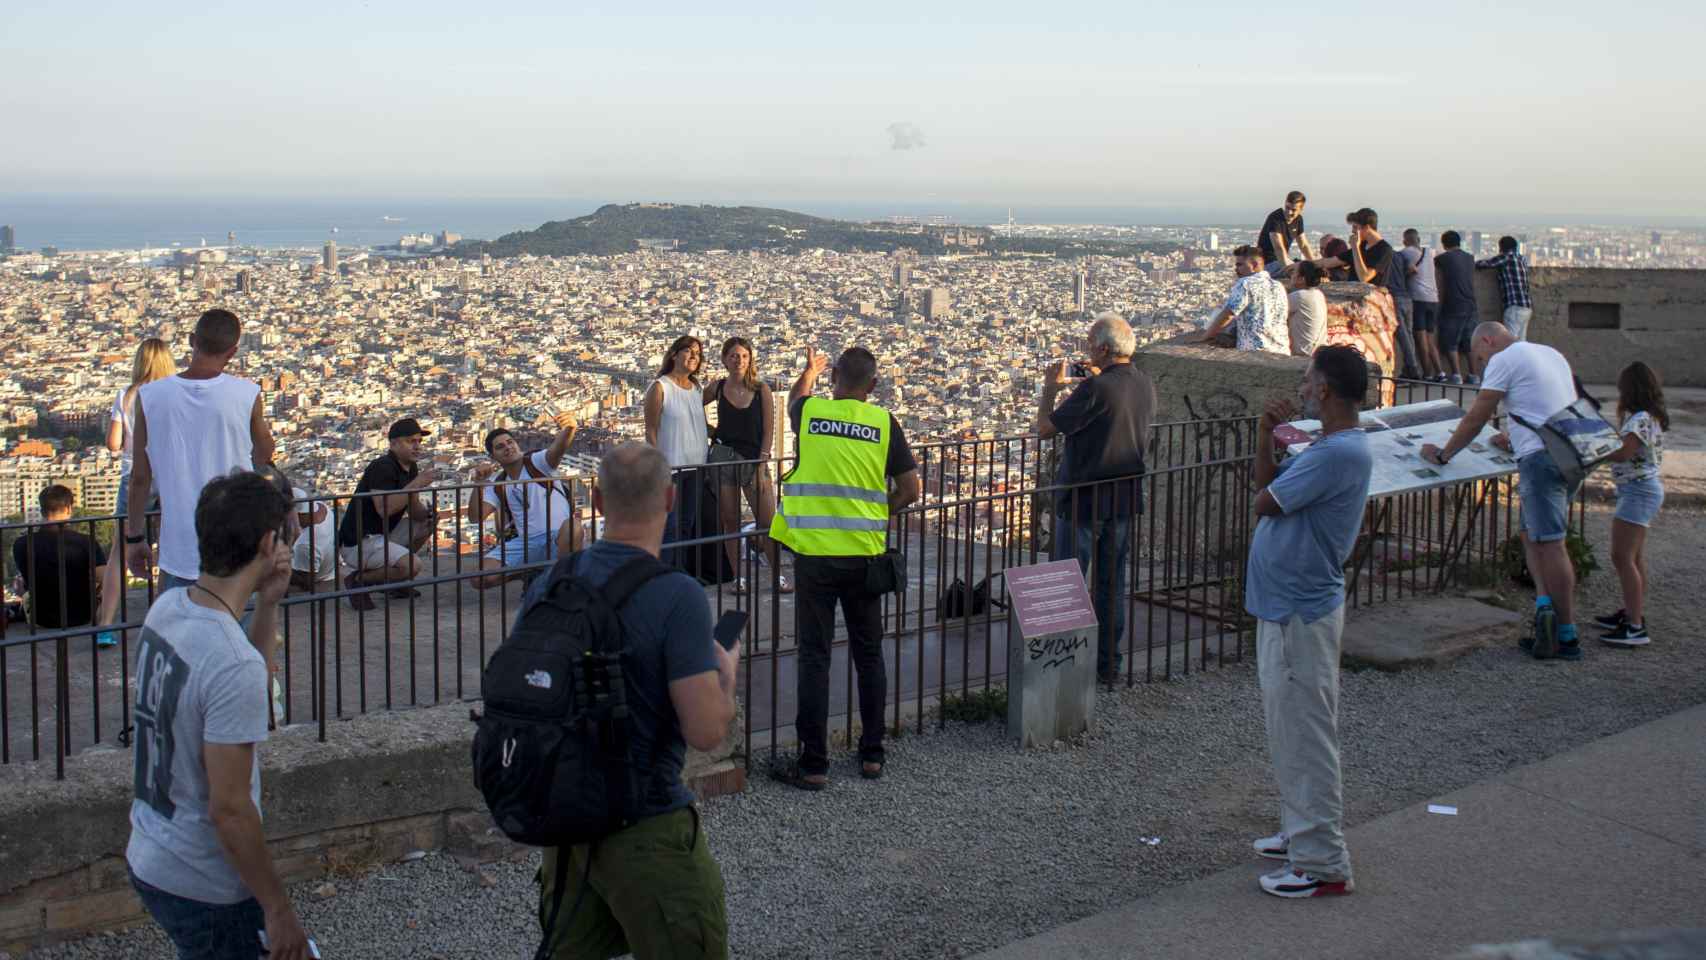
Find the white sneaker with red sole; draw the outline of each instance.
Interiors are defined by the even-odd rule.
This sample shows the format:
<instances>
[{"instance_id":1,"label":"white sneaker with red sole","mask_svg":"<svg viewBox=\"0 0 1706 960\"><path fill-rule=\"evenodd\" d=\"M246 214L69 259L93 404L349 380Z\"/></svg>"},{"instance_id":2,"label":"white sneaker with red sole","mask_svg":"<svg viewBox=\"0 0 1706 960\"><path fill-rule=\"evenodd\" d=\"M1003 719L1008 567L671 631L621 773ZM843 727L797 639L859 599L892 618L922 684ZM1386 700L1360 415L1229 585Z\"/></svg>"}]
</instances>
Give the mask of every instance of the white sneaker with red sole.
<instances>
[{"instance_id":1,"label":"white sneaker with red sole","mask_svg":"<svg viewBox=\"0 0 1706 960\"><path fill-rule=\"evenodd\" d=\"M1332 881L1324 880L1307 873L1288 867L1260 877L1259 884L1263 892L1282 898L1302 898L1351 894L1354 890L1354 883L1350 880Z\"/></svg>"}]
</instances>

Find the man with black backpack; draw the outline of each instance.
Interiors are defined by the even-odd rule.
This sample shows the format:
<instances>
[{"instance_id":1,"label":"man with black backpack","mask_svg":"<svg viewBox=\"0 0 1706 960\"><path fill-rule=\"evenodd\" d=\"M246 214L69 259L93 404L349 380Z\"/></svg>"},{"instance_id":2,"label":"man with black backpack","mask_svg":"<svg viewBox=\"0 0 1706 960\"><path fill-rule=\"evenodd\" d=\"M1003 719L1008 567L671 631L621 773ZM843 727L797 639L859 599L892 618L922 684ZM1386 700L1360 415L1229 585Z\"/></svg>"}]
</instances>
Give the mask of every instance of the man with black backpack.
<instances>
[{"instance_id":1,"label":"man with black backpack","mask_svg":"<svg viewBox=\"0 0 1706 960\"><path fill-rule=\"evenodd\" d=\"M546 847L540 871L541 957L609 958L631 953L640 959L727 956L724 886L681 774L687 745L707 751L721 744L735 715L734 689L740 646L725 649L713 640L710 614L702 589L692 578L657 559L674 494L668 464L655 447L625 442L603 457L592 502L605 519L604 536L584 551L563 558L524 595L512 633L492 658L482 682L484 710L474 744L474 777L498 826L519 842Z\"/></svg>"},{"instance_id":2,"label":"man with black backpack","mask_svg":"<svg viewBox=\"0 0 1706 960\"><path fill-rule=\"evenodd\" d=\"M482 558L481 569L495 572L474 579L475 586L483 590L499 586L504 580L526 574L510 568L552 560L577 548L580 540L579 521L566 485L556 472L575 434L578 425L571 414L560 413L553 417L559 432L548 447L525 454L511 431L501 427L488 432L484 445L490 460L475 468L473 480L484 485L501 475L504 485L488 485L470 493L466 517L477 525L495 516L498 544Z\"/></svg>"}]
</instances>

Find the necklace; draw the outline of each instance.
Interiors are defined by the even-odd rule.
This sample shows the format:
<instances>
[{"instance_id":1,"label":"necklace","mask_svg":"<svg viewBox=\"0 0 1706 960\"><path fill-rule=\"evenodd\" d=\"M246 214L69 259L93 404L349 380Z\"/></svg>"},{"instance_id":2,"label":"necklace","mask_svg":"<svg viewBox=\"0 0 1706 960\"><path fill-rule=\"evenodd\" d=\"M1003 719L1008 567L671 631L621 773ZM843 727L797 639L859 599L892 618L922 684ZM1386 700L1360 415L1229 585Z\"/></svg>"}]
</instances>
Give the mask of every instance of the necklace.
<instances>
[{"instance_id":1,"label":"necklace","mask_svg":"<svg viewBox=\"0 0 1706 960\"><path fill-rule=\"evenodd\" d=\"M231 607L218 595L201 584L198 581L191 584L217 601L231 616L235 621L241 619Z\"/></svg>"}]
</instances>

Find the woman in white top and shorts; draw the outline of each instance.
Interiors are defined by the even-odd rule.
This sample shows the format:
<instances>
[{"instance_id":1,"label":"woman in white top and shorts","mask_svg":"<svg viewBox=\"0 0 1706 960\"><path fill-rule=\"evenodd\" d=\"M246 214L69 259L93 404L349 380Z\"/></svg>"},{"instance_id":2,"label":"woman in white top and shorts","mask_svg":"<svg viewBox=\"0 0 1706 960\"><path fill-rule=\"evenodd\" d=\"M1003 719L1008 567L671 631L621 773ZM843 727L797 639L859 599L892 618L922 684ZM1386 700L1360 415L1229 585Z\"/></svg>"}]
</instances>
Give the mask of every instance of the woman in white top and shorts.
<instances>
[{"instance_id":1,"label":"woman in white top and shorts","mask_svg":"<svg viewBox=\"0 0 1706 960\"><path fill-rule=\"evenodd\" d=\"M644 397L645 440L661 451L672 468L676 497L664 531L664 543L698 537L699 492L701 480L697 468L707 461L708 431L699 379L703 364L703 343L693 335L676 338L665 354L658 376Z\"/></svg>"},{"instance_id":2,"label":"woman in white top and shorts","mask_svg":"<svg viewBox=\"0 0 1706 960\"><path fill-rule=\"evenodd\" d=\"M121 453L121 476L118 489L113 544L110 556L120 557L124 549L122 541L133 458L133 425L137 392L142 385L171 376L176 372L176 363L167 344L159 338L147 338L140 343L134 355L131 384L117 392L111 409L106 444L110 452ZM102 625L113 623L117 615L123 585L120 574L121 563L107 563L102 584L97 622ZM99 646L114 646L119 641L110 630L97 635Z\"/></svg>"}]
</instances>

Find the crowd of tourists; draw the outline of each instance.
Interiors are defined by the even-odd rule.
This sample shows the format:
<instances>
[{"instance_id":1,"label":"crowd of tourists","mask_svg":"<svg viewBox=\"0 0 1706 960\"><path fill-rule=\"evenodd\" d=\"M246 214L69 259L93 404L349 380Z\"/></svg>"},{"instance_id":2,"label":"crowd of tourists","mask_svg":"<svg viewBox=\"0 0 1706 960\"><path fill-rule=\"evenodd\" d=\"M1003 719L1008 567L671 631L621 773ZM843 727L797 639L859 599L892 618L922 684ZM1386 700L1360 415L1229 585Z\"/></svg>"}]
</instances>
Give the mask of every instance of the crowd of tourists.
<instances>
[{"instance_id":1,"label":"crowd of tourists","mask_svg":"<svg viewBox=\"0 0 1706 960\"><path fill-rule=\"evenodd\" d=\"M902 562L888 547L891 518L921 497L919 469L899 420L870 400L882 374L873 353L856 345L832 359L812 348L781 404L760 377L751 342L734 336L720 347L726 377L705 378L702 341L684 336L670 345L645 400L645 441L617 444L600 459L590 505L604 523L594 539L558 471L578 430L573 417L557 412L549 445L527 452L508 428L490 431L465 505L467 519L504 530L472 579L481 589L529 576L511 635L489 664L473 776L505 832L547 848L540 870L541 956L726 956L727 925L722 880L681 774L687 747L714 749L734 719L740 624L718 624L678 542L739 526L743 498L780 589L797 594L797 752L771 774L807 792L830 786L830 665L837 607L844 621L862 723L855 768L867 780L884 776L883 596L899 588ZM160 590L137 641L135 788L127 861L141 901L186 957L255 957L262 936L273 958L310 957L312 948L264 844L257 746L268 737L267 685L281 597L335 580L407 595L438 523L424 426L409 416L393 422L340 523L272 467L273 445L256 384L226 372L242 338L236 315L211 309L197 321L183 371L157 339L139 347L132 384L115 395L110 444L125 455L114 553L134 572L159 571ZM1370 368L1354 347L1323 345L1319 283L1336 272L1406 291L1399 313L1420 369L1479 371L1479 391L1453 436L1421 456L1448 464L1502 408L1511 423L1498 439L1516 455L1524 551L1536 589L1534 629L1522 647L1538 659L1581 660L1573 571L1566 545L1569 505L1583 476L1546 443L1547 422L1581 398L1581 386L1558 350L1523 339L1530 314L1525 265L1514 248L1486 263L1505 283L1506 315L1477 323L1457 237L1445 234L1445 253L1386 244L1371 209L1351 214L1349 240L1316 256L1302 230L1303 195L1293 194L1252 245L1235 250L1239 279L1210 336L1232 324L1238 346L1309 357L1295 396L1269 400L1261 416L1253 465L1256 516L1243 603L1257 621L1256 652L1269 749L1281 797L1277 833L1254 842L1256 851L1285 865L1259 878L1260 890L1290 899L1352 892L1338 745L1338 677L1347 561L1363 528L1373 462L1359 420ZM1154 381L1131 363L1136 338L1123 317L1105 312L1090 322L1077 349L1046 370L1033 430L1061 444L1051 551L1091 575L1100 679L1112 683L1122 668L1124 584L1157 397ZM1625 595L1622 609L1594 619L1611 645L1647 644L1645 536L1664 498L1659 472L1668 417L1657 372L1637 362L1619 376L1612 555ZM42 626L112 621L121 576L105 545L67 531L72 493L56 485L42 492L43 525L13 545ZM1300 417L1320 421L1321 436L1297 454L1281 458L1274 429ZM573 689L582 698L575 726L539 715L538 691ZM779 408L797 439L797 463L777 482L770 478ZM734 540L712 545L711 561L740 569Z\"/></svg>"},{"instance_id":2,"label":"crowd of tourists","mask_svg":"<svg viewBox=\"0 0 1706 960\"><path fill-rule=\"evenodd\" d=\"M1356 281L1383 291L1391 299L1396 321L1393 336L1399 376L1450 384L1476 384L1480 371L1473 358L1472 334L1480 320L1473 280L1477 269L1496 272L1503 304L1502 321L1518 341L1524 340L1533 311L1527 263L1514 236L1500 237L1499 255L1478 261L1462 249L1461 233L1451 229L1439 234L1439 250L1423 244L1416 228L1404 229L1397 249L1381 234L1379 213L1367 207L1346 214L1346 237L1323 234L1319 256L1309 240L1304 223L1305 194L1294 190L1268 215L1254 243L1233 250L1236 277L1225 302L1205 333L1205 340L1244 350L1310 357L1327 335L1328 311L1321 284L1328 281ZM1302 258L1291 258L1294 246Z\"/></svg>"}]
</instances>

